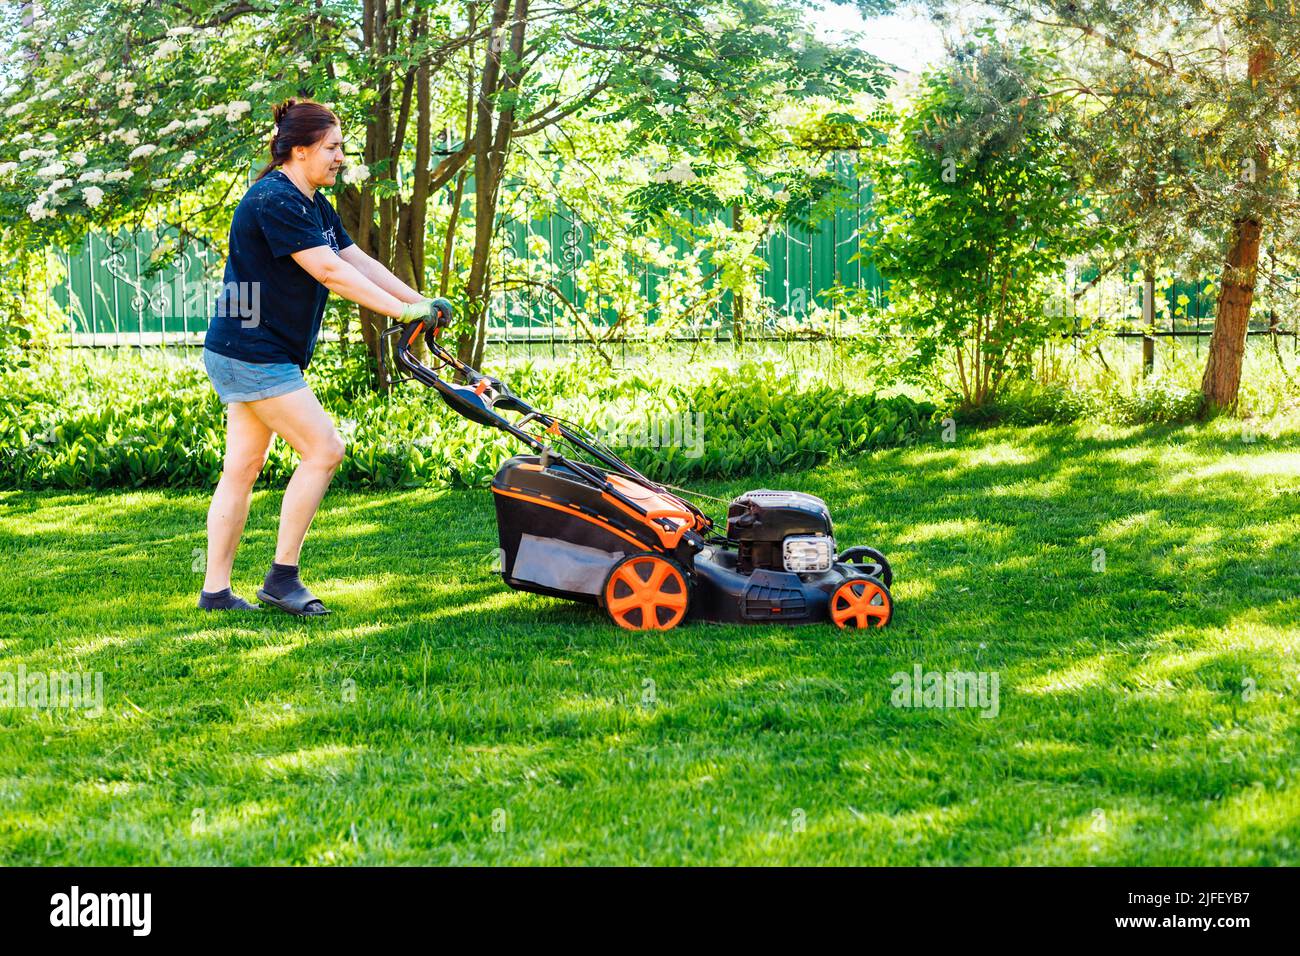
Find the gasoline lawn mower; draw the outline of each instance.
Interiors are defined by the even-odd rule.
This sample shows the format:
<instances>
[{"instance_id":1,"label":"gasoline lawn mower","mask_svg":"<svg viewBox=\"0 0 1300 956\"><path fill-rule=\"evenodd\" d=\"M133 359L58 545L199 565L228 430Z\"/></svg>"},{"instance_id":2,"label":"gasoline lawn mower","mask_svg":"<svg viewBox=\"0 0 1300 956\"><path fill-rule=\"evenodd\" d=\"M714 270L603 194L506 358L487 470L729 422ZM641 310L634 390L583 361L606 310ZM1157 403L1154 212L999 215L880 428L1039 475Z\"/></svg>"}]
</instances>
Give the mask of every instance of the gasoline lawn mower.
<instances>
[{"instance_id":1,"label":"gasoline lawn mower","mask_svg":"<svg viewBox=\"0 0 1300 956\"><path fill-rule=\"evenodd\" d=\"M510 588L599 605L621 627L633 630L669 630L688 618L720 622L834 623L842 628L884 627L892 618L892 571L884 555L871 547L852 547L837 553L829 511L821 498L795 491L751 490L729 501L724 534L714 533L715 523L695 505L639 473L580 425L532 407L501 382L466 365L437 340L437 333L452 322L452 306L444 299L435 299L428 319L417 319L383 333L392 369L437 391L446 404L469 421L508 432L533 452L506 460L492 480L505 582ZM430 365L416 355L415 345L423 333ZM574 454L565 456L554 445L564 443Z\"/></svg>"}]
</instances>

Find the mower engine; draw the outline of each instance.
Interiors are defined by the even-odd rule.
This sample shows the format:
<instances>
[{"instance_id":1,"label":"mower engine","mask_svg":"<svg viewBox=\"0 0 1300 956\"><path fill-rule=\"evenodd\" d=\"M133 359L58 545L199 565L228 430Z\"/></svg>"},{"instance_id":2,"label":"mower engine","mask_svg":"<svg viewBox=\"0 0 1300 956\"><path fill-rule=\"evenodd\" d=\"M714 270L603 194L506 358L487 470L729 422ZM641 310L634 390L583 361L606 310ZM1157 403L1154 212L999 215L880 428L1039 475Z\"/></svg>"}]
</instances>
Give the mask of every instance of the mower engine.
<instances>
[{"instance_id":1,"label":"mower engine","mask_svg":"<svg viewBox=\"0 0 1300 956\"><path fill-rule=\"evenodd\" d=\"M888 585L893 575L883 554L870 547L854 547L837 554L830 511L820 497L796 491L758 489L741 494L729 503L724 541L713 540L695 556L690 570L693 584L692 616L707 620L742 623L763 621L792 624L832 621L842 627L885 626L893 613Z\"/></svg>"},{"instance_id":2,"label":"mower engine","mask_svg":"<svg viewBox=\"0 0 1300 956\"><path fill-rule=\"evenodd\" d=\"M757 569L805 573L829 571L835 560L835 547L829 510L820 498L800 492L761 489L747 492L732 500L728 508L726 537L737 543L737 570L744 575Z\"/></svg>"}]
</instances>

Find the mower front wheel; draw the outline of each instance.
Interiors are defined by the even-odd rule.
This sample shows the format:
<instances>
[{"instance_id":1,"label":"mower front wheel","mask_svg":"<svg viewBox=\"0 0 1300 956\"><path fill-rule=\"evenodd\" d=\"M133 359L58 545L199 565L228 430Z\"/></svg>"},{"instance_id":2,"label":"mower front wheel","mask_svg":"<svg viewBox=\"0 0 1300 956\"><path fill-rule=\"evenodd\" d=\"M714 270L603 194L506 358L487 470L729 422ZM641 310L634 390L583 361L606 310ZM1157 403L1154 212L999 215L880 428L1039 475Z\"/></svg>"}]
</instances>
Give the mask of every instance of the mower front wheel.
<instances>
[{"instance_id":1,"label":"mower front wheel","mask_svg":"<svg viewBox=\"0 0 1300 956\"><path fill-rule=\"evenodd\" d=\"M684 619L689 605L690 593L686 576L678 564L658 554L644 552L627 555L614 564L607 575L600 591L601 604L616 624L628 630L670 630Z\"/></svg>"},{"instance_id":2,"label":"mower front wheel","mask_svg":"<svg viewBox=\"0 0 1300 956\"><path fill-rule=\"evenodd\" d=\"M875 577L857 577L846 580L832 593L829 604L831 618L840 629L852 628L885 627L892 618L892 597L886 585Z\"/></svg>"},{"instance_id":3,"label":"mower front wheel","mask_svg":"<svg viewBox=\"0 0 1300 956\"><path fill-rule=\"evenodd\" d=\"M884 554L876 549L864 546L855 546L844 551L836 557L836 562L848 564L862 572L883 582L887 588L892 586L893 580L892 568Z\"/></svg>"}]
</instances>

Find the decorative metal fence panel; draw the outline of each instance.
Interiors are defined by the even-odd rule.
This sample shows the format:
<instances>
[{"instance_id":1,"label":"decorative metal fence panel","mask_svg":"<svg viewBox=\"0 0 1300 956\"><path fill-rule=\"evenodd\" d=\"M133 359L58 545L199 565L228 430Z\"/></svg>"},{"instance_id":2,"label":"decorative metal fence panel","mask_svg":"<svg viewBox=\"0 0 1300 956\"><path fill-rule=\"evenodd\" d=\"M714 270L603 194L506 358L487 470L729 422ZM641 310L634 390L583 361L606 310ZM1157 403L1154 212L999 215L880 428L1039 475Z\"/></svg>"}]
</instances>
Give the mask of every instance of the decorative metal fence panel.
<instances>
[{"instance_id":1,"label":"decorative metal fence panel","mask_svg":"<svg viewBox=\"0 0 1300 956\"><path fill-rule=\"evenodd\" d=\"M68 277L50 291L53 299L70 317L69 336L75 341L89 341L93 344L146 344L191 340L205 331L219 288L223 262L216 251L192 242L178 258L151 276L146 273L152 254L168 238L168 232L144 231L133 233L123 230L116 235L90 234L78 249L60 252Z\"/></svg>"},{"instance_id":2,"label":"decorative metal fence panel","mask_svg":"<svg viewBox=\"0 0 1300 956\"><path fill-rule=\"evenodd\" d=\"M194 342L204 333L220 287L224 251L191 244L180 259L148 277L144 273L151 256L169 233L121 231L116 237L94 233L76 249L58 251L69 276L51 291L55 302L72 316L68 333L73 342L98 345ZM853 200L810 230L794 224L780 224L756 251L769 265L759 282L760 295L770 298L776 311L797 321L814 305L830 305L830 292L838 283L883 293L884 283L872 265L853 260L869 220L870 188L850 172L841 174ZM594 228L561 202L548 216L528 222L508 221L499 226L506 234L501 261L528 255L529 237L539 235L546 239L555 288L589 321L606 328L618 318L612 309L595 309L577 280L578 269L592 258ZM569 326L563 302L546 290L534 288L506 291L494 304L490 329L494 338L526 338L557 333ZM726 292L711 299L688 331L708 335L729 332L732 313L731 294ZM640 321L654 324L662 270L643 268L639 289L653 307ZM688 238L674 235L672 245L681 256L689 252ZM706 295L717 286L711 277L703 283ZM751 303L747 303L755 328L762 330ZM704 217L692 213L692 225L702 225ZM706 276L712 269L706 259L701 265Z\"/></svg>"},{"instance_id":3,"label":"decorative metal fence panel","mask_svg":"<svg viewBox=\"0 0 1300 956\"><path fill-rule=\"evenodd\" d=\"M839 172L851 200L811 230L792 223L781 223L761 244L756 253L767 261L767 269L759 278L759 296L770 299L776 312L799 321L813 305L830 306L830 291L840 285L883 293L884 282L872 265L853 260L870 219L870 187L853 172ZM530 239L538 236L546 241L554 287L564 298L534 286L512 289L498 296L489 328L498 337L550 335L562 324L566 300L596 327L610 327L619 317L613 309L595 307L578 281L579 270L590 261L594 251L592 241L598 229L560 201L548 216L527 222L511 220L499 225L506 234L497 273L508 274L511 260L527 257ZM682 331L687 334L729 334L734 310L730 291L711 296L718 285L707 257L701 264L705 278L700 291L710 304ZM653 305L642 321L653 325L659 318L654 305L665 270L643 266L637 290ZM674 235L670 243L680 257L690 253L688 237ZM748 303L747 325L761 331L763 321L754 314L755 303ZM692 211L687 217L693 227L706 225L708 217ZM731 227L730 212L711 217Z\"/></svg>"},{"instance_id":4,"label":"decorative metal fence panel","mask_svg":"<svg viewBox=\"0 0 1300 956\"><path fill-rule=\"evenodd\" d=\"M151 256L168 235L147 230L133 234L124 230L115 236L92 234L78 249L57 251L67 270L67 279L52 290L52 299L72 317L67 332L72 343L99 345L136 345L199 342L220 289L225 250L192 242L178 259L152 275L146 275ZM867 256L856 256L871 225L871 190L848 164L838 164L837 172L849 198L842 207L810 229L789 222L778 225L756 250L768 265L759 278L759 294L772 305L767 313L746 302L746 334L759 337L776 317L800 323L814 306L830 306L835 289L865 290L873 302L884 303L887 285ZM498 295L491 310L489 332L494 340L574 338L565 300L595 326L608 327L619 318L612 308L597 309L577 281L580 269L591 260L596 229L560 201L548 216L530 221L504 221L498 227L504 235L497 276L510 274L509 259L527 256L532 236L546 239L550 282L563 298L537 286L517 286ZM1141 286L1116 274L1095 283L1095 268L1063 282L1062 306L1072 314L1097 316L1117 325L1140 314ZM1179 282L1158 292L1164 305L1156 310L1158 328L1165 335L1204 336L1212 330L1216 297L1205 281ZM733 309L730 292L710 296L717 283L709 277L703 291L708 303L681 332L687 336L713 337L730 335ZM655 324L663 270L643 266L638 288L651 307L637 322ZM1251 331L1281 331L1295 336L1289 309L1283 322L1275 304L1255 310ZM1287 280L1275 301L1295 302L1296 280ZM680 256L689 253L688 238L676 234L670 243ZM692 225L705 225L702 215L691 214ZM712 271L707 259L700 264L706 277ZM730 226L729 213L717 217Z\"/></svg>"}]
</instances>

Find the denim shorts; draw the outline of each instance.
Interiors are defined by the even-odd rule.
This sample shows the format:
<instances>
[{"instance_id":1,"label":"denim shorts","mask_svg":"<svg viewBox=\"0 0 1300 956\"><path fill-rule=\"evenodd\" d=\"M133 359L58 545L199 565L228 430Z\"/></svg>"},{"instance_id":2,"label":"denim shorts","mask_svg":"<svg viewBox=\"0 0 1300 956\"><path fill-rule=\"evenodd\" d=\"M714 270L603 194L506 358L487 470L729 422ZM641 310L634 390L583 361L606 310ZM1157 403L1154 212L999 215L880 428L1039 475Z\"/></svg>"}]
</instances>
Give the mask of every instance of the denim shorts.
<instances>
[{"instance_id":1,"label":"denim shorts","mask_svg":"<svg viewBox=\"0 0 1300 956\"><path fill-rule=\"evenodd\" d=\"M206 371L222 403L249 402L280 396L307 386L301 369L294 363L251 363L232 358L205 348L203 354Z\"/></svg>"}]
</instances>

